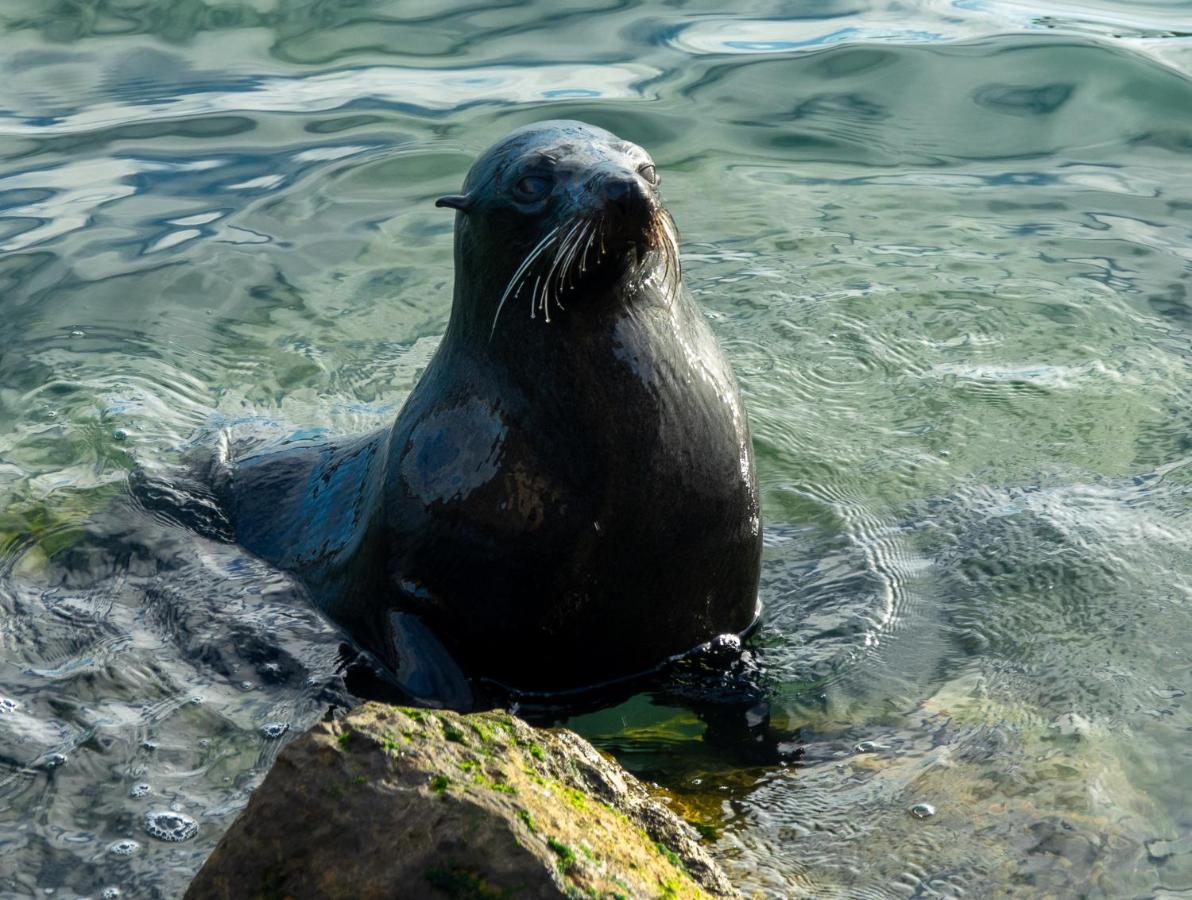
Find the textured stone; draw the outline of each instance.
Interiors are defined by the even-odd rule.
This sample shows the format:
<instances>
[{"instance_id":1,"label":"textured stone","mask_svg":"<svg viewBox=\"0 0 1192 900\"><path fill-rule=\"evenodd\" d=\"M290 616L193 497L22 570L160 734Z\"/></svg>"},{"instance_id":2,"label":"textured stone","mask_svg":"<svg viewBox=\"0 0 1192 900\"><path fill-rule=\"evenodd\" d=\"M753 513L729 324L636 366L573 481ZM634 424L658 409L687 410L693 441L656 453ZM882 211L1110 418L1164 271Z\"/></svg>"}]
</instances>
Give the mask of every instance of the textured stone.
<instances>
[{"instance_id":1,"label":"textured stone","mask_svg":"<svg viewBox=\"0 0 1192 900\"><path fill-rule=\"evenodd\" d=\"M738 896L687 826L653 798L634 777L570 731L536 729L505 713L462 714L367 704L341 720L322 722L290 744L189 887L186 897L409 898L706 897Z\"/></svg>"}]
</instances>

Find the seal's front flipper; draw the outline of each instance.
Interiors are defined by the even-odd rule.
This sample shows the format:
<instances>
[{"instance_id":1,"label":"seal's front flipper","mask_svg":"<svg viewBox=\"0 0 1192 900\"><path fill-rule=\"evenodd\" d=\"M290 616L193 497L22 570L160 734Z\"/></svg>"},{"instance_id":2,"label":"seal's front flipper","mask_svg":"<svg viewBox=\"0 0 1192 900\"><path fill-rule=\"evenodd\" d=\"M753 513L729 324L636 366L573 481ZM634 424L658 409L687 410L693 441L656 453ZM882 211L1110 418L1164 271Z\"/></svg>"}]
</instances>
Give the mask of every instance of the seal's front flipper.
<instances>
[{"instance_id":1,"label":"seal's front flipper","mask_svg":"<svg viewBox=\"0 0 1192 900\"><path fill-rule=\"evenodd\" d=\"M725 749L744 765L761 765L791 761L803 755L794 735L777 732L771 725L771 699L763 669L751 651L743 646L739 635L725 634L672 659L661 673L661 683L655 694L663 703L686 706L705 723L704 743Z\"/></svg>"},{"instance_id":2,"label":"seal's front flipper","mask_svg":"<svg viewBox=\"0 0 1192 900\"><path fill-rule=\"evenodd\" d=\"M423 705L442 707L464 711L472 709L475 701L468 679L449 652L420 617L411 613L393 611L388 614L389 644L395 660L394 674L403 691Z\"/></svg>"},{"instance_id":3,"label":"seal's front flipper","mask_svg":"<svg viewBox=\"0 0 1192 900\"><path fill-rule=\"evenodd\" d=\"M355 698L367 701L373 701L402 706L418 705L417 699L406 693L393 674L376 656L354 644L346 641L340 643L338 669L342 674L347 691Z\"/></svg>"}]
</instances>

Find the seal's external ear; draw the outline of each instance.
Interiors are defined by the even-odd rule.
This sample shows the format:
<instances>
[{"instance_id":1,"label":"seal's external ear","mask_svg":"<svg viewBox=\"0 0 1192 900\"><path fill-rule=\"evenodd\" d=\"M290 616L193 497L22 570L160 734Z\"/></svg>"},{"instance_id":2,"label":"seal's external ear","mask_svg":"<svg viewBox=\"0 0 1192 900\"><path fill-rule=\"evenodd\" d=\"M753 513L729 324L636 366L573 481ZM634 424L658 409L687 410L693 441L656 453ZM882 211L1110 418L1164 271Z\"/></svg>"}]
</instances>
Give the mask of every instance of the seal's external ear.
<instances>
[{"instance_id":1,"label":"seal's external ear","mask_svg":"<svg viewBox=\"0 0 1192 900\"><path fill-rule=\"evenodd\" d=\"M438 198L435 202L435 206L439 208L453 208L462 212L467 213L470 209L472 205L472 200L468 194L457 194L455 195L448 195Z\"/></svg>"}]
</instances>

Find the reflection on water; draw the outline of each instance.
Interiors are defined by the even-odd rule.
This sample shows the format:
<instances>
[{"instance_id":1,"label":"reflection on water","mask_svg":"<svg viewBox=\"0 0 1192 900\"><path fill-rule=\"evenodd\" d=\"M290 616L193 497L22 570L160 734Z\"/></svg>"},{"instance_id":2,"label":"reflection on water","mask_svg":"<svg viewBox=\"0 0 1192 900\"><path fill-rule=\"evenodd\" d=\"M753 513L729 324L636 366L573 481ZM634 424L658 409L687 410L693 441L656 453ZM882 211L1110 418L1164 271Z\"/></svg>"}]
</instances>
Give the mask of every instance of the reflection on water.
<instances>
[{"instance_id":1,"label":"reflection on water","mask_svg":"<svg viewBox=\"0 0 1192 900\"><path fill-rule=\"evenodd\" d=\"M286 576L218 541L208 506L175 475L185 452L220 432L259 442L366 430L388 423L435 348L451 292L451 218L430 203L457 188L473 156L514 125L568 115L606 126L650 148L684 239L684 270L739 372L751 414L766 509L765 623L752 645L766 672L779 755L725 743L674 698L644 695L571 722L665 792L702 831L744 889L776 896L1177 896L1192 890L1190 688L1192 437L1191 355L1192 13L1178 2L750 3L731 15L711 3L163 2L60 4L15 0L0 11L0 802L0 894L177 896L289 737L344 702L338 637ZM160 520L131 499L126 482L135 465L173 481L195 529Z\"/></svg>"},{"instance_id":2,"label":"reflection on water","mask_svg":"<svg viewBox=\"0 0 1192 900\"><path fill-rule=\"evenodd\" d=\"M1059 32L1112 38L1117 42L1150 50L1156 40L1186 39L1192 35L1192 11L1182 2L1146 4L1053 2L1043 5L1010 1L954 0L917 3L912 17L901 4L880 5L859 4L854 8L847 7L787 18L716 17L703 16L675 28L674 43L688 52L705 54L780 53L812 50L841 43L882 43L905 44L983 38L996 33L1032 33Z\"/></svg>"},{"instance_id":3,"label":"reflection on water","mask_svg":"<svg viewBox=\"0 0 1192 900\"><path fill-rule=\"evenodd\" d=\"M234 85L220 86L197 82L172 86L158 97L135 96L135 102L98 104L48 117L42 114L0 121L0 134L41 137L72 134L171 118L185 118L243 112L266 113L319 113L344 108L391 107L430 111L449 110L481 103L540 103L563 99L627 98L637 96L635 86L660 74L647 68L629 66L545 65L541 66L478 67L461 70L403 68L374 66L305 76L252 78Z\"/></svg>"}]
</instances>

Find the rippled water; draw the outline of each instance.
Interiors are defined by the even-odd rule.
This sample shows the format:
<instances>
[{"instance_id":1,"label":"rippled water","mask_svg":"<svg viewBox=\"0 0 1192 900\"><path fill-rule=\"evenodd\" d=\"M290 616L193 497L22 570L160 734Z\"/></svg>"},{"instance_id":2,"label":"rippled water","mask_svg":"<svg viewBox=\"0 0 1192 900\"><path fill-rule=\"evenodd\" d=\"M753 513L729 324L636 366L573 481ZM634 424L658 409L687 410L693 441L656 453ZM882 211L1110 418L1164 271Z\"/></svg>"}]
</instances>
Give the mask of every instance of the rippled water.
<instances>
[{"instance_id":1,"label":"rippled water","mask_svg":"<svg viewBox=\"0 0 1192 900\"><path fill-rule=\"evenodd\" d=\"M1192 646L1192 382L1192 4L1184 2L748 2L731 14L709 3L446 3L351 0L7 0L0 12L0 893L177 896L286 740L346 697L336 669L339 639L281 572L142 511L127 495L133 464L162 472L220 428L259 440L370 429L390 421L435 346L449 312L452 219L430 200L457 188L473 156L511 127L545 117L582 117L645 145L655 157L684 240L684 271L738 370L751 412L767 520L766 623L754 642L773 693L774 728L799 750L783 765L706 741L693 714L646 695L571 723L662 788L705 832L741 887L777 896L1185 896L1192 892Z\"/></svg>"}]
</instances>

